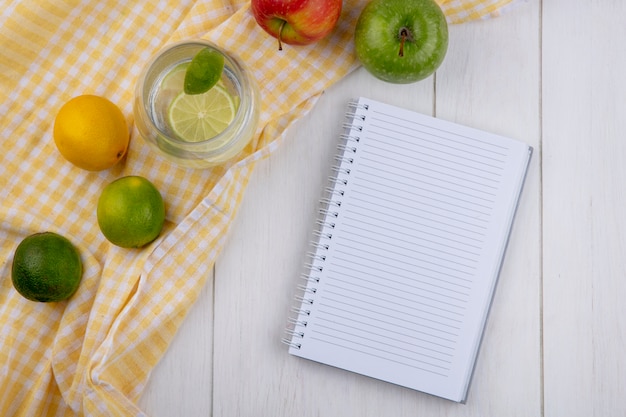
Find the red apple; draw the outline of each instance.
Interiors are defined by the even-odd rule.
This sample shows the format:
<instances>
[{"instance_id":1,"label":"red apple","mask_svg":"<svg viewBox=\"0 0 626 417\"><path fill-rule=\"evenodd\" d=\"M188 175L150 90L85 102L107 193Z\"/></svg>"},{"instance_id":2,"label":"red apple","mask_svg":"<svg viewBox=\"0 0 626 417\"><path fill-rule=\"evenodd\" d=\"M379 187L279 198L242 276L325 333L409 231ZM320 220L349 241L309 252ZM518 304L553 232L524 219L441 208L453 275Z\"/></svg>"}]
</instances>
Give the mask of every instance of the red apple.
<instances>
[{"instance_id":1,"label":"red apple","mask_svg":"<svg viewBox=\"0 0 626 417\"><path fill-rule=\"evenodd\" d=\"M340 15L342 7L342 0L251 0L251 10L258 24L267 32L278 39L280 51L282 47L282 42L294 45L305 45L318 41L330 33L335 27Z\"/></svg>"}]
</instances>

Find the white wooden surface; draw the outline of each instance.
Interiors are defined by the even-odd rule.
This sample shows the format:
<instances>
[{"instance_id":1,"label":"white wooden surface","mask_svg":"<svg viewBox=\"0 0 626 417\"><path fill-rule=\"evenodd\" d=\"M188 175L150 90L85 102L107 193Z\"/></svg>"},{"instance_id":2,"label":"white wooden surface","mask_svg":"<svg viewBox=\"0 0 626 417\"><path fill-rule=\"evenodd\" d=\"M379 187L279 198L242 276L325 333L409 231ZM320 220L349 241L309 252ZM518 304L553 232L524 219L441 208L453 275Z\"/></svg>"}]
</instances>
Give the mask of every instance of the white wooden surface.
<instances>
[{"instance_id":1,"label":"white wooden surface","mask_svg":"<svg viewBox=\"0 0 626 417\"><path fill-rule=\"evenodd\" d=\"M605 417L626 415L626 267L626 59L626 3L622 0L531 0L500 18L450 27L450 50L436 77L406 87L378 82L361 68L328 90L311 113L290 130L284 143L270 158L259 164L211 280L168 351L154 371L140 403L148 415L156 417L183 416L247 417L344 416L496 416ZM535 151L467 402L461 405L291 356L280 342L310 236L310 232L329 169L346 100L359 94L526 141Z\"/></svg>"}]
</instances>

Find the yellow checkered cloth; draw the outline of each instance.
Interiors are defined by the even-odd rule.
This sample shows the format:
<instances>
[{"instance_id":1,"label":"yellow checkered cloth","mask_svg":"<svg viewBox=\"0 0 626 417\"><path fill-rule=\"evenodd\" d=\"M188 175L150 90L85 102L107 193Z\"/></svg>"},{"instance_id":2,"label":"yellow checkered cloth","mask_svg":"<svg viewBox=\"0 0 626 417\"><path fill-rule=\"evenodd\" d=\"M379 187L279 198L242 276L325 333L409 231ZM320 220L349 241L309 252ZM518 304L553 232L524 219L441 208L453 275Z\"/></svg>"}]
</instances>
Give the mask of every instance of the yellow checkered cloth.
<instances>
[{"instance_id":1,"label":"yellow checkered cloth","mask_svg":"<svg viewBox=\"0 0 626 417\"><path fill-rule=\"evenodd\" d=\"M277 148L284 131L311 108L322 91L358 66L352 49L352 32L365 0L346 0L339 25L332 36L310 47L287 47L278 54L276 41L257 27L245 0L88 1L0 0L0 136L3 147L0 157L0 399L0 416L115 416L142 415L136 404L151 371L166 349L211 272L237 210L255 163ZM176 167L152 153L133 130L127 159L109 170L95 173L80 170L61 158L52 140L52 123L60 106L75 95L90 94L105 96L121 108L132 127L133 88L141 68L158 49L178 39L206 37L243 58L262 87L261 133L238 161L215 169L191 170ZM13 253L18 243L28 234L51 230L68 237L80 249L85 269L79 290L68 302L38 303L25 300L15 292L10 279ZM167 222L161 238L141 250L122 249L109 244L99 232L94 209L102 186L124 175L141 175L154 182L166 200ZM439 0L451 23L494 16L515 0Z\"/></svg>"}]
</instances>

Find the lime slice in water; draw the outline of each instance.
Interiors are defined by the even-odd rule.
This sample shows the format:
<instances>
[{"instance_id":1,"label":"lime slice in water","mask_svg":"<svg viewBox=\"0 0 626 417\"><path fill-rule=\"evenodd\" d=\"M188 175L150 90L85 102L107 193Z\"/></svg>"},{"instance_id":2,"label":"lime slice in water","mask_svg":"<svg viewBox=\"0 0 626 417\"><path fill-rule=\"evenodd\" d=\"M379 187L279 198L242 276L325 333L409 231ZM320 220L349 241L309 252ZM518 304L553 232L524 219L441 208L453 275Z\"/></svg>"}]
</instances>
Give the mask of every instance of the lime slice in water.
<instances>
[{"instance_id":1,"label":"lime slice in water","mask_svg":"<svg viewBox=\"0 0 626 417\"><path fill-rule=\"evenodd\" d=\"M212 138L222 132L233 121L236 111L235 99L222 87L218 84L204 94L189 95L182 92L173 100L169 108L168 115L170 125L173 130L181 139L191 142L197 142Z\"/></svg>"},{"instance_id":2,"label":"lime slice in water","mask_svg":"<svg viewBox=\"0 0 626 417\"><path fill-rule=\"evenodd\" d=\"M214 86L218 82L221 77L224 66L224 56L219 52L209 48L204 48L195 55L187 68L185 73L184 88L185 93L189 95L201 94L206 92Z\"/></svg>"},{"instance_id":3,"label":"lime slice in water","mask_svg":"<svg viewBox=\"0 0 626 417\"><path fill-rule=\"evenodd\" d=\"M189 62L185 62L177 65L171 70L170 70L161 83L161 89L166 90L179 91L183 88L186 71L190 63Z\"/></svg>"}]
</instances>

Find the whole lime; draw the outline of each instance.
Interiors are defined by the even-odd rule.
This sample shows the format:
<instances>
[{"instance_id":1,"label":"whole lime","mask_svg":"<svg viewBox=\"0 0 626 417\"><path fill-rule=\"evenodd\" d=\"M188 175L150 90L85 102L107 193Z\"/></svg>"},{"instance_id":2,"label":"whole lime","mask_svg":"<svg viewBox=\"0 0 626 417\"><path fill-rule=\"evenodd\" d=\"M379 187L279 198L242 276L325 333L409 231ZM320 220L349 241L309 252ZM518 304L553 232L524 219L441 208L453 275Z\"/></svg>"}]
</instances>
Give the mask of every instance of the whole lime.
<instances>
[{"instance_id":1,"label":"whole lime","mask_svg":"<svg viewBox=\"0 0 626 417\"><path fill-rule=\"evenodd\" d=\"M67 299L74 294L80 283L83 270L79 252L67 238L52 232L45 232L31 235L25 238L16 248L12 264L12 281L15 288L21 295L32 301L51 302L61 301Z\"/></svg>"},{"instance_id":2,"label":"whole lime","mask_svg":"<svg viewBox=\"0 0 626 417\"><path fill-rule=\"evenodd\" d=\"M163 199L157 188L148 180L140 176L126 176L113 181L104 188L99 198L97 208L97 220L101 231L108 240L115 245L126 248L139 248L155 240L159 235L163 227L165 219L165 208Z\"/></svg>"}]
</instances>

